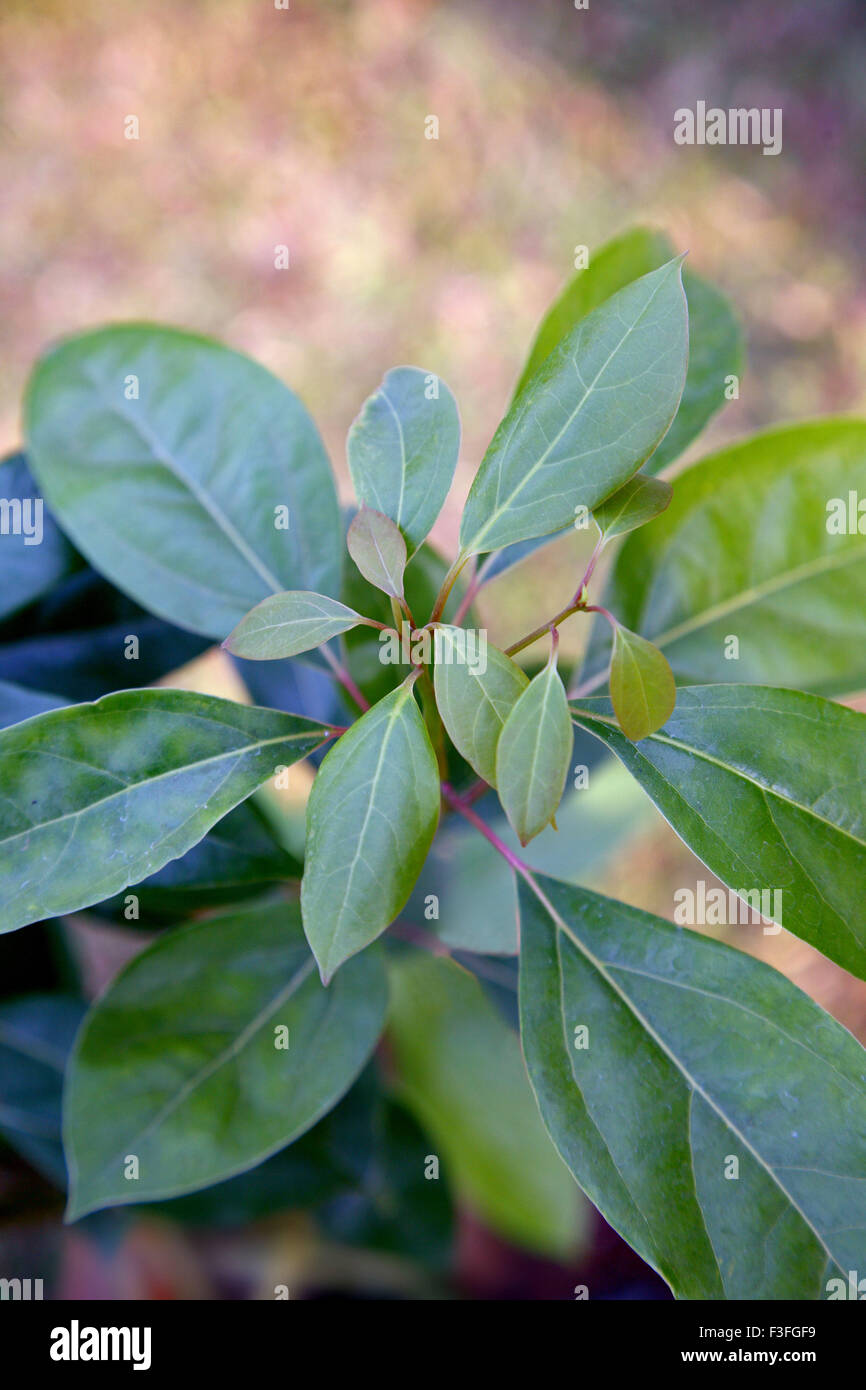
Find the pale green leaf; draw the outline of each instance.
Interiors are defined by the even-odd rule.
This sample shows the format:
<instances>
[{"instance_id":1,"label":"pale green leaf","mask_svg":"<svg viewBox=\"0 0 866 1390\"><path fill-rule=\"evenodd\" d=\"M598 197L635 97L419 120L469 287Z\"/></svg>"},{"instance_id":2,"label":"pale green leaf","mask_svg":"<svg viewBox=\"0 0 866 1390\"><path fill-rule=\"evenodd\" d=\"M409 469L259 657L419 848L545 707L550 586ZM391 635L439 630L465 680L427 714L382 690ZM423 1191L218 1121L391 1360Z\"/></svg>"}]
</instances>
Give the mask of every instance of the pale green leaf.
<instances>
[{"instance_id":1,"label":"pale green leaf","mask_svg":"<svg viewBox=\"0 0 866 1390\"><path fill-rule=\"evenodd\" d=\"M561 530L573 520L578 504L591 509L624 484L650 455L671 423L682 393L688 350L686 303L677 259L626 287L576 325L545 362L502 420L472 485L461 524L460 543L463 554L470 555Z\"/></svg>"},{"instance_id":2,"label":"pale green leaf","mask_svg":"<svg viewBox=\"0 0 866 1390\"><path fill-rule=\"evenodd\" d=\"M593 516L604 540L605 544L615 538L640 527L652 520L669 506L673 490L670 484L663 480L638 474L627 482L624 486L593 510Z\"/></svg>"},{"instance_id":3,"label":"pale green leaf","mask_svg":"<svg viewBox=\"0 0 866 1390\"><path fill-rule=\"evenodd\" d=\"M397 525L383 514L364 507L354 517L348 529L346 541L349 552L361 575L370 583L390 596L402 599L404 591L404 573L407 561L407 550L405 541Z\"/></svg>"},{"instance_id":4,"label":"pale green leaf","mask_svg":"<svg viewBox=\"0 0 866 1390\"><path fill-rule=\"evenodd\" d=\"M402 684L375 705L342 736L323 761L315 779L307 807L306 865L302 884L303 925L325 983L342 963L379 936L402 909L427 855L438 821L440 793L436 759L410 685Z\"/></svg>"},{"instance_id":5,"label":"pale green leaf","mask_svg":"<svg viewBox=\"0 0 866 1390\"><path fill-rule=\"evenodd\" d=\"M499 738L496 756L496 783L504 810L522 845L526 844L553 819L562 796L570 766L573 742L566 694L555 664L551 661L529 684L513 705Z\"/></svg>"},{"instance_id":6,"label":"pale green leaf","mask_svg":"<svg viewBox=\"0 0 866 1390\"><path fill-rule=\"evenodd\" d=\"M347 440L347 462L358 502L386 515L399 526L411 557L427 536L440 511L450 488L459 454L460 425L456 404L450 390L439 378L416 367L398 367L387 372L378 390L368 399L351 428Z\"/></svg>"},{"instance_id":7,"label":"pale green leaf","mask_svg":"<svg viewBox=\"0 0 866 1390\"><path fill-rule=\"evenodd\" d=\"M676 699L676 688L672 672L664 655L650 643L618 624L615 631L609 679L611 699L621 730L633 741L644 739L663 725L673 710Z\"/></svg>"},{"instance_id":8,"label":"pale green leaf","mask_svg":"<svg viewBox=\"0 0 866 1390\"><path fill-rule=\"evenodd\" d=\"M352 609L328 596L302 591L289 591L269 596L246 615L222 645L234 655L255 660L270 660L290 657L317 647L366 620Z\"/></svg>"},{"instance_id":9,"label":"pale green leaf","mask_svg":"<svg viewBox=\"0 0 866 1390\"><path fill-rule=\"evenodd\" d=\"M436 629L436 661L434 671L434 686L437 704L445 729L457 750L480 776L491 785L496 786L496 750L500 734L506 719L517 699L528 684L528 679L519 666L503 653L486 642L484 650L484 670L480 669L479 650L470 645L463 629L441 626ZM466 658L475 655L474 665Z\"/></svg>"}]
</instances>

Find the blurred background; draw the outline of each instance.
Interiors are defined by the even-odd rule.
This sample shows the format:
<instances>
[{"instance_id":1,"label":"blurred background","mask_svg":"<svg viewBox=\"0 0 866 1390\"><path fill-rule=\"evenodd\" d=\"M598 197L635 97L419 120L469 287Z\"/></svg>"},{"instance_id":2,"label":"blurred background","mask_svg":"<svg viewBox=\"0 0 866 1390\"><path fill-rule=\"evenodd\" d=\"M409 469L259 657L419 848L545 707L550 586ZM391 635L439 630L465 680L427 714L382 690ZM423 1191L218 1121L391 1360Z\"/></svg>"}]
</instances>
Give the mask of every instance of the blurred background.
<instances>
[{"instance_id":1,"label":"blurred background","mask_svg":"<svg viewBox=\"0 0 866 1390\"><path fill-rule=\"evenodd\" d=\"M664 228L695 270L725 289L744 321L749 359L739 398L717 417L687 458L768 424L866 406L866 11L859 0L594 0L582 11L569 0L323 0L277 9L271 0L55 0L4 0L1 22L0 447L19 445L19 398L34 358L58 335L112 320L150 318L213 334L259 360L297 390L318 421L346 499L345 431L388 367L414 362L444 377L460 404L464 437L457 485L432 537L442 552L453 553L461 505L473 473L506 406L540 316L573 270L576 245L594 246L636 222ZM572 1253L556 1259L517 1247L462 1203L430 1240L448 1251L434 1262L340 1210L322 1222L261 1192L185 1213L139 1211L62 1228L59 1195L40 1169L9 1147L0 1151L0 1267L43 1270L53 1297L270 1298L277 1282L310 1297L570 1298L581 1283L596 1297L664 1297L664 1285L589 1211L577 1213ZM672 884L694 881L697 865L669 831L614 779L603 793L628 835L627 854L589 880L620 897L670 917ZM673 142L674 111L702 99L710 105L783 108L783 153L766 158L757 147L680 147ZM784 932L753 945L866 1041L866 988ZM487 590L481 611L497 641L504 610L518 633L556 589L567 599L574 561L555 545ZM129 953L107 927L85 922L64 947L92 993ZM1 992L32 987L44 942L19 938ZM211 655L183 670L182 682L231 694L233 675ZM275 270L275 247L288 246L290 268ZM438 140L424 138L427 117L438 117ZM125 138L135 116L139 139Z\"/></svg>"}]
</instances>

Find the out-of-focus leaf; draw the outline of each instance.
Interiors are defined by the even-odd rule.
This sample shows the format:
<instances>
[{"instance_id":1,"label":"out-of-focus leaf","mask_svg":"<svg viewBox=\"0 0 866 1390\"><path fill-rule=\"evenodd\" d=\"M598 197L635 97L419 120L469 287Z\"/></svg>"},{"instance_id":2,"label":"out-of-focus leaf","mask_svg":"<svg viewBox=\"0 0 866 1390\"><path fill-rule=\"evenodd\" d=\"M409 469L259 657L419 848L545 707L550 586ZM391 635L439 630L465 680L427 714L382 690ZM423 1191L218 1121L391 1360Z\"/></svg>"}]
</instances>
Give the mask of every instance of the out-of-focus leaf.
<instances>
[{"instance_id":1,"label":"out-of-focus leaf","mask_svg":"<svg viewBox=\"0 0 866 1390\"><path fill-rule=\"evenodd\" d=\"M44 503L40 490L28 468L25 454L17 451L0 460L0 620L4 620L17 611L32 603L77 569L83 563L74 548L58 527Z\"/></svg>"},{"instance_id":2,"label":"out-of-focus leaf","mask_svg":"<svg viewBox=\"0 0 866 1390\"><path fill-rule=\"evenodd\" d=\"M577 1190L546 1136L534 1106L515 1035L504 1024L471 975L452 962L417 954L391 964L391 1002L389 1033L405 1100L434 1139L432 1153L440 1158L442 1172L490 1226L506 1238L546 1254L563 1257L573 1252L580 1235L580 1204Z\"/></svg>"},{"instance_id":3,"label":"out-of-focus leaf","mask_svg":"<svg viewBox=\"0 0 866 1390\"><path fill-rule=\"evenodd\" d=\"M85 1011L85 1005L76 999L59 995L34 995L0 1002L0 1132L9 1144L48 1178L60 1186L65 1185L65 1168L61 1138L61 1100L63 1075L69 1051Z\"/></svg>"}]
</instances>

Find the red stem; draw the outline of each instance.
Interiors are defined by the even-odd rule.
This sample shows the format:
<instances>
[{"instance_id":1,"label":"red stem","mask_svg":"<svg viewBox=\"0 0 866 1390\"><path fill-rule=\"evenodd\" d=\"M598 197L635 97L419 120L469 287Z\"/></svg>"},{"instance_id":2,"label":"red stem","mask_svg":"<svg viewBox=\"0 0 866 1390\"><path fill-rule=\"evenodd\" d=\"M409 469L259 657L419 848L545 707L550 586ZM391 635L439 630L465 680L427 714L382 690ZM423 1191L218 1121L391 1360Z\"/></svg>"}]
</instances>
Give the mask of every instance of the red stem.
<instances>
[{"instance_id":1,"label":"red stem","mask_svg":"<svg viewBox=\"0 0 866 1390\"><path fill-rule=\"evenodd\" d=\"M449 805L477 829L497 850L515 871L529 880L531 876L529 868L490 828L483 820L449 784L443 782L441 790L443 797Z\"/></svg>"}]
</instances>

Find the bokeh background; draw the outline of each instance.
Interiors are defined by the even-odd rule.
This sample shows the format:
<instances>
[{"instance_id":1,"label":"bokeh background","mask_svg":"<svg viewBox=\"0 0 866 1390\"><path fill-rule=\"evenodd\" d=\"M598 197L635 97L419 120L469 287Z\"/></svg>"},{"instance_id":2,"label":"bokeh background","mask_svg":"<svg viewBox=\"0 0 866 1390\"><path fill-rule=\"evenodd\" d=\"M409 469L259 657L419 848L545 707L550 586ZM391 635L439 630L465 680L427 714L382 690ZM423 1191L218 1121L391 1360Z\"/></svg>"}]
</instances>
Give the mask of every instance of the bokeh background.
<instances>
[{"instance_id":1,"label":"bokeh background","mask_svg":"<svg viewBox=\"0 0 866 1390\"><path fill-rule=\"evenodd\" d=\"M415 362L443 376L461 405L463 444L457 485L433 535L442 550L453 551L462 499L507 401L541 314L573 269L574 246L595 245L638 221L664 228L699 272L725 289L744 321L749 357L740 397L719 416L688 456L765 425L866 406L866 11L860 0L594 0L582 11L569 0L292 0L288 11L254 0L3 0L0 95L0 447L18 445L20 394L34 358L58 335L112 320L152 318L213 334L261 361L300 393L319 423L346 498L345 434L361 403L392 365ZM412 1293L412 1279L359 1254L324 1248L303 1217L290 1214L225 1233L141 1216L108 1239L60 1227L56 1200L27 1167L4 1152L0 1164L0 1256L12 1267L20 1244L41 1249L59 1297L272 1297L273 1270L291 1267L298 1287L329 1296ZM599 1221L590 1226L579 1263L567 1270L510 1248L463 1212L447 1292L465 1297L569 1297L573 1283L589 1281L601 1297L659 1296L661 1286ZM783 152L773 159L756 148L682 148L673 142L673 111L703 98L709 105L783 108ZM695 862L655 817L605 879L618 896L670 916L671 884L694 881ZM866 1041L866 988L784 933L755 945ZM568 597L571 561L555 546L487 591L492 638L505 611L516 634L558 588ZM117 966L111 935L92 929L93 988ZM226 670L211 657L183 677L200 688L225 690ZM274 269L275 246L289 246L290 269ZM439 140L424 138L429 115L439 117ZM124 138L130 115L138 117L139 140Z\"/></svg>"}]
</instances>

